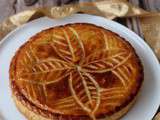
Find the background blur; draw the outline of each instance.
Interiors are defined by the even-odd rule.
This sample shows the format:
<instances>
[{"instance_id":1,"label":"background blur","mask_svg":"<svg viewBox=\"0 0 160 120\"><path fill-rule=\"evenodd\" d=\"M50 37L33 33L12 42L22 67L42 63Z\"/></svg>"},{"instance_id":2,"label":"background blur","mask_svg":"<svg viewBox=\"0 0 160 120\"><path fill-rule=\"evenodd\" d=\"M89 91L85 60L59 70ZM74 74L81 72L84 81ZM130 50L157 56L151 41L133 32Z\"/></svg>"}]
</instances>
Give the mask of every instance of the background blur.
<instances>
[{"instance_id":1,"label":"background blur","mask_svg":"<svg viewBox=\"0 0 160 120\"><path fill-rule=\"evenodd\" d=\"M4 20L7 17L11 15L21 11L27 9L34 7L45 6L51 6L67 4L71 3L87 1L95 1L93 0L0 0L0 21ZM138 5L143 8L148 10L159 11L160 11L160 0L130 0L128 1L134 4Z\"/></svg>"}]
</instances>

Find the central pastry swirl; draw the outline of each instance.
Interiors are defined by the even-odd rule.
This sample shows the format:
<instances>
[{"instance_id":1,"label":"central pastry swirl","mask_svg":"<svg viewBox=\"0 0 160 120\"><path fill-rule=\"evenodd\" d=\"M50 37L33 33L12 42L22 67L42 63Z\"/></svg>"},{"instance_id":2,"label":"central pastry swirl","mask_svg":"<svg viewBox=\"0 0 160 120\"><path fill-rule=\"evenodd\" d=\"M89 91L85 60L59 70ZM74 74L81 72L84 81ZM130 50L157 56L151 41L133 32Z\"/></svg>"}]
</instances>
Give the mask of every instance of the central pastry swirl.
<instances>
[{"instance_id":1,"label":"central pastry swirl","mask_svg":"<svg viewBox=\"0 0 160 120\"><path fill-rule=\"evenodd\" d=\"M49 38L49 40L41 44L49 46L49 47L54 50L54 55L50 55L49 57L44 58L40 58L35 51L33 45L29 45L29 50L25 52L25 55L21 61L21 66L23 66L18 75L18 79L17 80L21 81L26 82L32 85L42 86L42 91L40 92L44 92L45 99L48 99L48 95L46 86L57 84L61 82L62 80L67 79L67 84L71 95L65 98L59 100L53 104L53 108L60 110L67 109L71 109L78 105L78 110L84 112L94 120L96 119L96 115L99 108L102 102L107 101L108 98L112 100L112 97L123 98L123 92L128 89L128 84L127 80L130 74L129 69L133 65L129 65L125 63L129 60L132 55L130 51L126 51L126 49L122 49L115 46L110 46L109 40L112 40L113 44L117 41L108 37L104 31L99 31L103 37L102 41L104 42L104 48L95 48L96 50L86 55L86 51L87 47L84 44L82 39L79 34L74 27L68 27L61 30L61 35L53 33ZM117 78L121 84L120 86L111 88L104 88L98 83L103 83L104 79L98 79L97 77L98 75L107 74L108 72ZM117 96L109 96L111 97L106 96L110 91L111 89L115 90L115 94L117 92ZM33 92L33 96L25 95L31 100L36 99L36 94L34 91L35 87L32 92ZM69 31L73 35L71 36L67 35ZM112 105L115 105L117 101L113 101ZM44 53L44 57L45 55L48 53Z\"/></svg>"}]
</instances>

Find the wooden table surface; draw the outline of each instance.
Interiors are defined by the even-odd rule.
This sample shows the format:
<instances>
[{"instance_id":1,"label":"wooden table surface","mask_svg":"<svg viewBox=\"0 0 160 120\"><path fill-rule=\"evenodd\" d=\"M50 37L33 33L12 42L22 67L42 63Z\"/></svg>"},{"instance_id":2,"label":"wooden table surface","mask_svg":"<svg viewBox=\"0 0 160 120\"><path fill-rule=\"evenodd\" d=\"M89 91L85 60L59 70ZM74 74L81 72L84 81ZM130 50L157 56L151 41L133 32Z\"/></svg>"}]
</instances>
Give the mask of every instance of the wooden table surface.
<instances>
[{"instance_id":1,"label":"wooden table surface","mask_svg":"<svg viewBox=\"0 0 160 120\"><path fill-rule=\"evenodd\" d=\"M0 0L0 22L2 21L9 16L10 16L24 10L29 9L33 7L46 6L51 6L67 4L75 2L78 2L78 0ZM160 0L130 0L128 1L136 5L137 5L146 10L153 11L160 11ZM122 24L126 26L138 34L142 37L141 29L139 25L139 21L138 18L130 18L126 19L125 18L121 19L117 19L115 20ZM80 0L80 2L87 1L95 1L93 0ZM155 120L160 120L160 117L157 119ZM158 111L160 112L160 108Z\"/></svg>"}]
</instances>

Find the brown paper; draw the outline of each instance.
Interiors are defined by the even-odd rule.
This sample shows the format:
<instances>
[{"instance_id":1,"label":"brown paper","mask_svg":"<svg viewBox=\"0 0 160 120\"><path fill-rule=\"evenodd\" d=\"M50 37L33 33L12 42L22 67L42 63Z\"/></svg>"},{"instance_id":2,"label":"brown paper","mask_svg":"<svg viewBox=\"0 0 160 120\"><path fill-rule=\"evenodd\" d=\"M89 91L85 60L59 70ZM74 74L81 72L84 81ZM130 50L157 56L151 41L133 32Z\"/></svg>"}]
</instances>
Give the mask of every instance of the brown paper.
<instances>
[{"instance_id":1,"label":"brown paper","mask_svg":"<svg viewBox=\"0 0 160 120\"><path fill-rule=\"evenodd\" d=\"M160 60L160 15L155 16L149 17L145 18L147 17L140 18L140 23L144 37L147 43L151 46L158 57Z\"/></svg>"}]
</instances>

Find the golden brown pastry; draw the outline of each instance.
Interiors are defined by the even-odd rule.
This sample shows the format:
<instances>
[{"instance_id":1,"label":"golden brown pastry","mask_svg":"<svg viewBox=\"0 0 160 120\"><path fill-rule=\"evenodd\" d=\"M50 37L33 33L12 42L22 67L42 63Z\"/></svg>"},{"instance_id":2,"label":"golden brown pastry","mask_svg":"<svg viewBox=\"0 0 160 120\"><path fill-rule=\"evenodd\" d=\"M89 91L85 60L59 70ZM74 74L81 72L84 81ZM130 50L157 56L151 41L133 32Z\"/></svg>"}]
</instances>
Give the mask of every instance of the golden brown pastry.
<instances>
[{"instance_id":1,"label":"golden brown pastry","mask_svg":"<svg viewBox=\"0 0 160 120\"><path fill-rule=\"evenodd\" d=\"M69 24L48 29L41 32L32 37L29 41L19 48L12 60L10 67L10 81L12 90L12 94L17 107L29 120L92 120L108 118L108 120L113 120L118 119L126 113L135 101L143 80L143 68L140 61L133 48L129 43L118 35L101 27L85 23L76 23L74 24Z\"/></svg>"}]
</instances>

